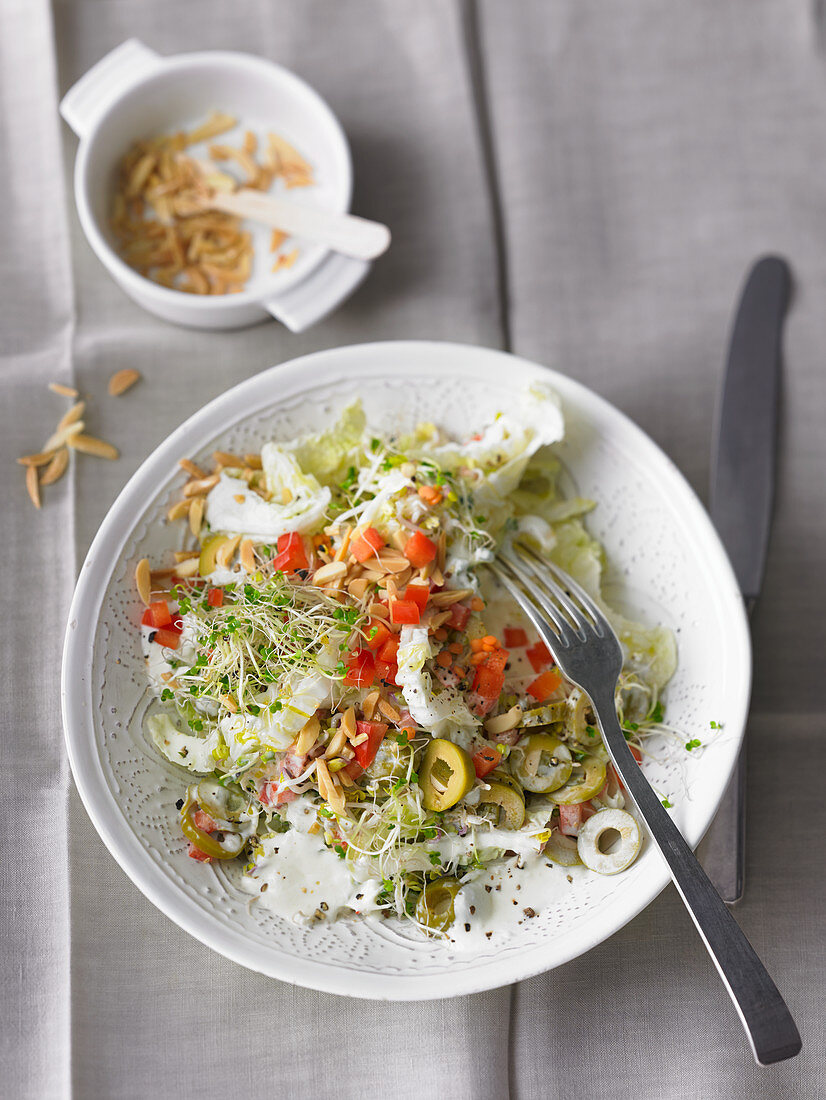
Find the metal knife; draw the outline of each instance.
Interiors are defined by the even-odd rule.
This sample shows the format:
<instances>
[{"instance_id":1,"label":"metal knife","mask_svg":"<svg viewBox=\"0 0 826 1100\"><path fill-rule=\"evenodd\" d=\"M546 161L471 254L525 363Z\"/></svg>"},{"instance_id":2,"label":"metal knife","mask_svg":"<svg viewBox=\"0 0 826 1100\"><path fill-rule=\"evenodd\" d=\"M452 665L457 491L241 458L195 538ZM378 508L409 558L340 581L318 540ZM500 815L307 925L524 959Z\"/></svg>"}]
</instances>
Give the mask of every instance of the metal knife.
<instances>
[{"instance_id":1,"label":"metal knife","mask_svg":"<svg viewBox=\"0 0 826 1100\"><path fill-rule=\"evenodd\" d=\"M742 292L731 335L726 370L718 408L710 488L710 514L730 558L748 613L752 612L761 589L772 516L774 489L783 324L791 293L791 272L784 258L769 255L757 261L749 273ZM742 899L744 887L746 764L745 741L724 797L704 843L704 867L725 902L733 904Z\"/></svg>"}]
</instances>

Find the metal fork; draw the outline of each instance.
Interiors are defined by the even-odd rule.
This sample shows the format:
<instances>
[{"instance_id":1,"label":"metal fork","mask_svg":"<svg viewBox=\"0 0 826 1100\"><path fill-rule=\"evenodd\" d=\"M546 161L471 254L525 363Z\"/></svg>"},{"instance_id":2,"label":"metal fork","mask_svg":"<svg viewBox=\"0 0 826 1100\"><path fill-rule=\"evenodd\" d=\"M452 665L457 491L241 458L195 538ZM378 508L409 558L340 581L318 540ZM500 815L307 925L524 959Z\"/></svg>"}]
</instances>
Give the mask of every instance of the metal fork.
<instances>
[{"instance_id":1,"label":"metal fork","mask_svg":"<svg viewBox=\"0 0 826 1100\"><path fill-rule=\"evenodd\" d=\"M623 662L622 646L607 620L590 596L567 574L526 547L516 544L511 552L502 555L489 567L528 615L564 675L590 698L608 753L649 832L666 861L675 884L736 1007L755 1058L759 1065L769 1065L795 1056L801 1049L801 1038L785 1002L758 957L643 774L630 751L616 714L615 693Z\"/></svg>"}]
</instances>

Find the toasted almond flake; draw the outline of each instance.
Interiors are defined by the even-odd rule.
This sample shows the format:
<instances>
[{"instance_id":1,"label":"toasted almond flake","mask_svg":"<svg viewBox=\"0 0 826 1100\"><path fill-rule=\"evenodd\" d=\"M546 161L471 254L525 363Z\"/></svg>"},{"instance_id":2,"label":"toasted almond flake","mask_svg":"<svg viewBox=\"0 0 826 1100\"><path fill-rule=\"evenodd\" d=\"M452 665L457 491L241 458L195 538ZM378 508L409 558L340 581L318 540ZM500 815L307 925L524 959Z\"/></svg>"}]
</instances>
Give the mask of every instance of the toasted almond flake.
<instances>
[{"instance_id":1,"label":"toasted almond flake","mask_svg":"<svg viewBox=\"0 0 826 1100\"><path fill-rule=\"evenodd\" d=\"M370 582L364 577L359 577L349 581L347 588L349 594L357 600L363 599L370 584Z\"/></svg>"},{"instance_id":2,"label":"toasted almond flake","mask_svg":"<svg viewBox=\"0 0 826 1100\"><path fill-rule=\"evenodd\" d=\"M138 370L130 368L125 368L116 372L110 377L108 385L108 391L110 396L120 396L137 383L141 379L141 375Z\"/></svg>"},{"instance_id":3,"label":"toasted almond flake","mask_svg":"<svg viewBox=\"0 0 826 1100\"><path fill-rule=\"evenodd\" d=\"M418 573L421 580L429 580L434 574L436 567L434 561L430 561L424 566L419 569Z\"/></svg>"},{"instance_id":4,"label":"toasted almond flake","mask_svg":"<svg viewBox=\"0 0 826 1100\"><path fill-rule=\"evenodd\" d=\"M458 602L468 597L473 595L473 590L467 588L463 589L453 589L434 593L430 598L430 602L434 607L441 608L449 607Z\"/></svg>"},{"instance_id":5,"label":"toasted almond flake","mask_svg":"<svg viewBox=\"0 0 826 1100\"><path fill-rule=\"evenodd\" d=\"M196 537L199 535L203 521L205 505L205 500L201 497L197 497L192 500L189 512L189 524L192 534Z\"/></svg>"},{"instance_id":6,"label":"toasted almond flake","mask_svg":"<svg viewBox=\"0 0 826 1100\"><path fill-rule=\"evenodd\" d=\"M244 464L253 470L262 470L262 462L260 454L248 453L244 455Z\"/></svg>"},{"instance_id":7,"label":"toasted almond flake","mask_svg":"<svg viewBox=\"0 0 826 1100\"><path fill-rule=\"evenodd\" d=\"M56 452L53 448L50 450L34 454L21 456L16 459L17 463L26 466L43 466L51 462Z\"/></svg>"},{"instance_id":8,"label":"toasted almond flake","mask_svg":"<svg viewBox=\"0 0 826 1100\"><path fill-rule=\"evenodd\" d=\"M240 544L239 553L239 559L244 570L249 573L255 572L256 566L256 560L252 540L248 539L244 539Z\"/></svg>"},{"instance_id":9,"label":"toasted almond flake","mask_svg":"<svg viewBox=\"0 0 826 1100\"><path fill-rule=\"evenodd\" d=\"M317 585L322 585L339 579L343 577L347 570L347 565L343 562L335 561L324 565L317 569L313 576L313 583Z\"/></svg>"},{"instance_id":10,"label":"toasted almond flake","mask_svg":"<svg viewBox=\"0 0 826 1100\"><path fill-rule=\"evenodd\" d=\"M135 572L135 582L139 597L146 607L150 606L151 601L151 575L150 564L147 558L143 558L137 564Z\"/></svg>"},{"instance_id":11,"label":"toasted almond flake","mask_svg":"<svg viewBox=\"0 0 826 1100\"><path fill-rule=\"evenodd\" d=\"M413 569L408 567L407 569L395 575L394 579L399 589L404 589L413 577Z\"/></svg>"},{"instance_id":12,"label":"toasted almond flake","mask_svg":"<svg viewBox=\"0 0 826 1100\"><path fill-rule=\"evenodd\" d=\"M237 713L238 707L234 699L229 694L222 694L218 697L224 704L225 707L232 713Z\"/></svg>"},{"instance_id":13,"label":"toasted almond flake","mask_svg":"<svg viewBox=\"0 0 826 1100\"><path fill-rule=\"evenodd\" d=\"M232 560L241 542L241 536L237 535L230 539L220 547L216 554L216 563L223 568L227 568Z\"/></svg>"},{"instance_id":14,"label":"toasted almond flake","mask_svg":"<svg viewBox=\"0 0 826 1100\"><path fill-rule=\"evenodd\" d=\"M389 540L390 544L394 546L398 551L403 551L407 541L408 537L407 533L400 529L395 529L390 535Z\"/></svg>"},{"instance_id":15,"label":"toasted almond flake","mask_svg":"<svg viewBox=\"0 0 826 1100\"><path fill-rule=\"evenodd\" d=\"M386 572L395 573L400 573L409 568L409 562L403 555L390 551L381 553L377 555L378 563L378 567L382 569Z\"/></svg>"},{"instance_id":16,"label":"toasted almond flake","mask_svg":"<svg viewBox=\"0 0 826 1100\"><path fill-rule=\"evenodd\" d=\"M355 707L351 706L346 710L342 716L341 724L341 728L344 732L346 738L351 741L356 736L357 728L356 724Z\"/></svg>"},{"instance_id":17,"label":"toasted almond flake","mask_svg":"<svg viewBox=\"0 0 826 1100\"><path fill-rule=\"evenodd\" d=\"M213 458L216 463L224 467L233 468L242 468L246 463L238 456L231 453L217 450L213 452Z\"/></svg>"},{"instance_id":18,"label":"toasted almond flake","mask_svg":"<svg viewBox=\"0 0 826 1100\"><path fill-rule=\"evenodd\" d=\"M329 794L331 783L331 777L326 762L322 759L316 760L316 778L318 787L321 794L325 801L330 801Z\"/></svg>"},{"instance_id":19,"label":"toasted almond flake","mask_svg":"<svg viewBox=\"0 0 826 1100\"><path fill-rule=\"evenodd\" d=\"M383 715L393 722L398 722L401 717L400 711L385 698L380 698L378 705L378 708Z\"/></svg>"},{"instance_id":20,"label":"toasted almond flake","mask_svg":"<svg viewBox=\"0 0 826 1100\"><path fill-rule=\"evenodd\" d=\"M368 721L372 721L379 701L380 695L379 691L374 690L365 697L362 703L362 711L365 717Z\"/></svg>"},{"instance_id":21,"label":"toasted almond flake","mask_svg":"<svg viewBox=\"0 0 826 1100\"><path fill-rule=\"evenodd\" d=\"M183 486L183 492L185 497L192 497L206 494L217 485L220 479L219 475L216 474L201 478L194 478Z\"/></svg>"},{"instance_id":22,"label":"toasted almond flake","mask_svg":"<svg viewBox=\"0 0 826 1100\"><path fill-rule=\"evenodd\" d=\"M70 435L67 441L69 447L87 454L109 460L116 460L119 456L118 450L111 444L96 437L79 433Z\"/></svg>"},{"instance_id":23,"label":"toasted almond flake","mask_svg":"<svg viewBox=\"0 0 826 1100\"><path fill-rule=\"evenodd\" d=\"M355 738L351 743L355 747L362 744L368 740L368 733L362 733Z\"/></svg>"},{"instance_id":24,"label":"toasted almond flake","mask_svg":"<svg viewBox=\"0 0 826 1100\"><path fill-rule=\"evenodd\" d=\"M176 569L176 574L182 578L186 578L197 574L199 569L199 556L197 556L181 562Z\"/></svg>"},{"instance_id":25,"label":"toasted almond flake","mask_svg":"<svg viewBox=\"0 0 826 1100\"><path fill-rule=\"evenodd\" d=\"M84 421L77 421L55 432L46 442L43 447L43 452L55 451L69 442L71 438L81 433L85 426Z\"/></svg>"},{"instance_id":26,"label":"toasted almond flake","mask_svg":"<svg viewBox=\"0 0 826 1100\"><path fill-rule=\"evenodd\" d=\"M244 494L236 494L232 497L236 503L243 504L247 499Z\"/></svg>"},{"instance_id":27,"label":"toasted almond flake","mask_svg":"<svg viewBox=\"0 0 826 1100\"><path fill-rule=\"evenodd\" d=\"M351 788L355 786L353 779L347 774L346 770L341 770L337 772L337 777L343 788ZM346 761L350 758L348 755L342 765L346 768Z\"/></svg>"},{"instance_id":28,"label":"toasted almond flake","mask_svg":"<svg viewBox=\"0 0 826 1100\"><path fill-rule=\"evenodd\" d=\"M270 252L273 253L278 250L287 238L287 234L282 231L274 228L271 233L270 246Z\"/></svg>"},{"instance_id":29,"label":"toasted almond flake","mask_svg":"<svg viewBox=\"0 0 826 1100\"><path fill-rule=\"evenodd\" d=\"M64 474L68 464L68 450L62 447L54 456L44 471L40 480L41 485L49 485L60 479Z\"/></svg>"},{"instance_id":30,"label":"toasted almond flake","mask_svg":"<svg viewBox=\"0 0 826 1100\"><path fill-rule=\"evenodd\" d=\"M299 250L296 247L287 253L282 253L277 256L275 262L272 266L271 271L276 272L287 269L293 266L297 260L299 255Z\"/></svg>"},{"instance_id":31,"label":"toasted almond flake","mask_svg":"<svg viewBox=\"0 0 826 1100\"><path fill-rule=\"evenodd\" d=\"M193 478L199 479L203 479L208 475L199 466L187 458L183 458L179 460L179 466Z\"/></svg>"},{"instance_id":32,"label":"toasted almond flake","mask_svg":"<svg viewBox=\"0 0 826 1100\"><path fill-rule=\"evenodd\" d=\"M341 726L336 732L330 742L324 754L325 760L331 760L337 757L346 744L347 736L345 729Z\"/></svg>"},{"instance_id":33,"label":"toasted almond flake","mask_svg":"<svg viewBox=\"0 0 826 1100\"><path fill-rule=\"evenodd\" d=\"M447 533L444 529L440 531L437 546L437 555L436 559L438 571L444 572L446 560Z\"/></svg>"},{"instance_id":34,"label":"toasted almond flake","mask_svg":"<svg viewBox=\"0 0 826 1100\"><path fill-rule=\"evenodd\" d=\"M522 719L522 709L519 705L515 705L505 713L486 719L484 723L485 728L488 733L494 735L503 733L518 727Z\"/></svg>"},{"instance_id":35,"label":"toasted almond flake","mask_svg":"<svg viewBox=\"0 0 826 1100\"><path fill-rule=\"evenodd\" d=\"M189 549L191 550L174 551L174 557L176 562L188 561L194 558L199 558L199 550Z\"/></svg>"},{"instance_id":36,"label":"toasted almond flake","mask_svg":"<svg viewBox=\"0 0 826 1100\"><path fill-rule=\"evenodd\" d=\"M297 755L306 755L315 745L320 734L320 724L318 718L312 716L305 724L300 731L296 740L294 751Z\"/></svg>"},{"instance_id":37,"label":"toasted almond flake","mask_svg":"<svg viewBox=\"0 0 826 1100\"><path fill-rule=\"evenodd\" d=\"M197 144L213 138L234 128L237 124L237 118L227 113L217 110L212 112L207 120L184 136L185 145Z\"/></svg>"},{"instance_id":38,"label":"toasted almond flake","mask_svg":"<svg viewBox=\"0 0 826 1100\"><path fill-rule=\"evenodd\" d=\"M368 614L372 617L387 619L389 616L389 610L387 606L377 601L373 601L367 608Z\"/></svg>"},{"instance_id":39,"label":"toasted almond flake","mask_svg":"<svg viewBox=\"0 0 826 1100\"><path fill-rule=\"evenodd\" d=\"M77 398L79 394L78 390L72 387L56 382L53 382L48 384L48 387L51 391L57 394L71 398Z\"/></svg>"},{"instance_id":40,"label":"toasted almond flake","mask_svg":"<svg viewBox=\"0 0 826 1100\"><path fill-rule=\"evenodd\" d=\"M79 401L72 406L64 415L58 423L57 430L60 431L70 425L78 422L82 417L86 407L84 401Z\"/></svg>"},{"instance_id":41,"label":"toasted almond flake","mask_svg":"<svg viewBox=\"0 0 826 1100\"><path fill-rule=\"evenodd\" d=\"M320 824L317 819L309 828L307 832L311 835L317 835L321 833L322 829Z\"/></svg>"},{"instance_id":42,"label":"toasted almond flake","mask_svg":"<svg viewBox=\"0 0 826 1100\"><path fill-rule=\"evenodd\" d=\"M398 588L395 581L392 577L388 576L385 582L385 591L388 599L392 601L398 597Z\"/></svg>"},{"instance_id":43,"label":"toasted almond flake","mask_svg":"<svg viewBox=\"0 0 826 1100\"><path fill-rule=\"evenodd\" d=\"M185 499L176 502L167 510L167 521L174 522L188 516L192 501Z\"/></svg>"},{"instance_id":44,"label":"toasted almond flake","mask_svg":"<svg viewBox=\"0 0 826 1100\"><path fill-rule=\"evenodd\" d=\"M41 509L41 500L38 476L38 468L33 465L29 465L26 470L25 481L28 494L35 508Z\"/></svg>"},{"instance_id":45,"label":"toasted almond flake","mask_svg":"<svg viewBox=\"0 0 826 1100\"><path fill-rule=\"evenodd\" d=\"M436 568L432 573L430 578L434 587L440 587L446 582L440 569Z\"/></svg>"},{"instance_id":46,"label":"toasted almond flake","mask_svg":"<svg viewBox=\"0 0 826 1100\"><path fill-rule=\"evenodd\" d=\"M336 551L333 560L336 561L342 561L348 553L352 534L352 526L346 526L343 532L340 545Z\"/></svg>"},{"instance_id":47,"label":"toasted almond flake","mask_svg":"<svg viewBox=\"0 0 826 1100\"><path fill-rule=\"evenodd\" d=\"M452 611L445 611L434 615L430 623L430 628L435 630L446 622L449 621L452 616Z\"/></svg>"}]
</instances>

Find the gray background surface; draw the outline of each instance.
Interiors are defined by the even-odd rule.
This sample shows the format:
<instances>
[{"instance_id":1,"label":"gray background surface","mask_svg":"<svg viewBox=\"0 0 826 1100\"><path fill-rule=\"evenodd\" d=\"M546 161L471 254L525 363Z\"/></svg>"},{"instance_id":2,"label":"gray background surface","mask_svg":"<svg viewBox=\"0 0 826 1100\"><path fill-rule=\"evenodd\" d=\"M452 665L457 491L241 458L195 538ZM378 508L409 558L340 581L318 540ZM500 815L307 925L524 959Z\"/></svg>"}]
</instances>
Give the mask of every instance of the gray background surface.
<instances>
[{"instance_id":1,"label":"gray background surface","mask_svg":"<svg viewBox=\"0 0 826 1100\"><path fill-rule=\"evenodd\" d=\"M187 0L6 0L0 9L0 324L0 440L5 554L0 759L1 1095L24 1098L447 1096L479 1099L563 1097L815 1098L826 1094L824 815L824 536L826 532L826 61L822 4L800 0L696 0L683 6L652 0L481 0L476 4L437 0ZM147 903L104 850L72 788L61 740L58 694L61 636L77 567L115 494L149 451L192 411L251 373L309 350L377 338L442 338L508 348L570 373L625 410L671 455L702 496L707 482L712 419L733 303L750 260L768 250L785 253L795 270L796 292L787 332L777 513L763 601L756 616L756 669L751 742L748 895L737 916L784 992L804 1034L805 1052L795 1061L767 1071L753 1067L732 1008L672 888L624 930L580 960L518 986L470 998L412 1005L362 1003L297 989L245 972L190 939ZM293 68L328 98L352 140L356 177L355 209L392 225L394 247L359 293L338 313L299 338L271 323L238 333L194 333L146 316L115 287L83 241L71 203L72 137L56 116L59 95L108 50L133 34L162 53L215 47L255 51ZM49 494L42 514L29 508L15 457L40 445L64 405L45 388L57 379L95 395L91 427L123 449L118 463L83 461ZM123 365L140 369L145 380L121 402L104 397L108 375Z\"/></svg>"}]
</instances>

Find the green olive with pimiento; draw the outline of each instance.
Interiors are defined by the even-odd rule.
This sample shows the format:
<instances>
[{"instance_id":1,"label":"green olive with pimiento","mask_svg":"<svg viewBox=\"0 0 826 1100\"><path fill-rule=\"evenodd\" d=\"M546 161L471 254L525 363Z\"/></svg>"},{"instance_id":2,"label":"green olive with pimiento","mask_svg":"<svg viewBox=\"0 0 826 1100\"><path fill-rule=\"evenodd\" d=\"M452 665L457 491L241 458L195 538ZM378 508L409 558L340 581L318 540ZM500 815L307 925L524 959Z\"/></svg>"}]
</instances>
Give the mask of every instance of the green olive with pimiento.
<instances>
[{"instance_id":1,"label":"green olive with pimiento","mask_svg":"<svg viewBox=\"0 0 826 1100\"><path fill-rule=\"evenodd\" d=\"M230 541L229 537L224 535L216 534L210 536L203 542L200 553L199 560L199 572L200 576L205 577L209 576L216 568L217 564L216 558L220 549Z\"/></svg>"},{"instance_id":2,"label":"green olive with pimiento","mask_svg":"<svg viewBox=\"0 0 826 1100\"><path fill-rule=\"evenodd\" d=\"M567 782L572 770L572 760L570 752L563 743L547 734L532 734L512 748L509 758L509 762L511 770L524 789L531 792L546 794L555 790Z\"/></svg>"},{"instance_id":3,"label":"green olive with pimiento","mask_svg":"<svg viewBox=\"0 0 826 1100\"><path fill-rule=\"evenodd\" d=\"M439 812L449 809L462 799L472 789L475 779L475 769L470 755L461 747L446 739L436 738L428 742L419 772L419 785L423 793L423 805L426 810Z\"/></svg>"}]
</instances>

